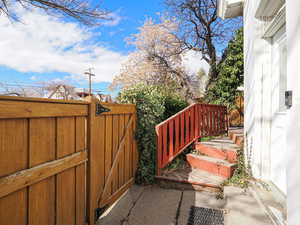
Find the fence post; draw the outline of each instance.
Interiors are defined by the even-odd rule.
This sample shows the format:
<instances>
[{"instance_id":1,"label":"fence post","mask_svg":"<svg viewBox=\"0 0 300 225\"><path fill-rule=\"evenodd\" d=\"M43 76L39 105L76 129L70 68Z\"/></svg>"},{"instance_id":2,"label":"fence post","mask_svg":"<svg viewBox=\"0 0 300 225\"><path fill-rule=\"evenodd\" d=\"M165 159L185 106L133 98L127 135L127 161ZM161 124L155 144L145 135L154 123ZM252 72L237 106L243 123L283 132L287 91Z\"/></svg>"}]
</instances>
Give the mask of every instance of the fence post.
<instances>
[{"instance_id":1,"label":"fence post","mask_svg":"<svg viewBox=\"0 0 300 225\"><path fill-rule=\"evenodd\" d=\"M88 153L87 174L87 217L88 223L89 225L93 225L95 216L94 213L94 205L91 198L96 197L92 194L96 192L93 190L91 182L92 182L92 168L93 160L92 162L93 154L93 136L92 138L94 122L93 124L93 122L95 118L95 114L93 113L96 110L94 101L90 96L86 99L89 103L88 119L87 124L87 139Z\"/></svg>"},{"instance_id":2,"label":"fence post","mask_svg":"<svg viewBox=\"0 0 300 225\"><path fill-rule=\"evenodd\" d=\"M102 141L104 132L100 133L98 132L101 127L100 121L104 119L96 115L96 105L100 102L98 99L91 97L86 98L89 102L89 110L88 115L87 132L88 136L87 137L88 152L87 175L87 214L89 225L94 225L100 211L98 201L99 192L101 193L103 190L104 178L99 176L99 171L101 171L101 167L104 163L103 158L104 160Z\"/></svg>"}]
</instances>

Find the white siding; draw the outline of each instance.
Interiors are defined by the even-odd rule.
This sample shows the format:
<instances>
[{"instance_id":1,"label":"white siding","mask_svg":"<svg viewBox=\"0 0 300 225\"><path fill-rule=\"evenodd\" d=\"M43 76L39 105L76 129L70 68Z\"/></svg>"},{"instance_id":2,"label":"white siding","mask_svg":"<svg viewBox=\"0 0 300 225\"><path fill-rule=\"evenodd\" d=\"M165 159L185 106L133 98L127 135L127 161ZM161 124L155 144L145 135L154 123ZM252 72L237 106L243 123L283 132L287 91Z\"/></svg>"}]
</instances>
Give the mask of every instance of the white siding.
<instances>
[{"instance_id":1,"label":"white siding","mask_svg":"<svg viewBox=\"0 0 300 225\"><path fill-rule=\"evenodd\" d=\"M247 156L251 163L252 170L254 177L273 182L282 192L286 194L286 129L286 115L278 113L279 109L279 66L279 60L275 57L279 48L274 43L273 38L262 38L267 27L270 23L266 18L262 19L255 18L255 16L260 0L248 0L245 2L244 15L244 24L245 80L245 122L246 148ZM282 36L284 30L279 31L277 36Z\"/></svg>"},{"instance_id":2,"label":"white siding","mask_svg":"<svg viewBox=\"0 0 300 225\"><path fill-rule=\"evenodd\" d=\"M287 51L288 57L287 64L288 84L287 82L288 89L293 91L293 105L288 112L287 121L287 150L288 156L287 167L288 193L287 197L288 201L288 225L299 225L300 217L299 211L300 207L300 167L300 115L300 65L300 15L299 11L300 7L300 0L286 0L287 8Z\"/></svg>"},{"instance_id":3,"label":"white siding","mask_svg":"<svg viewBox=\"0 0 300 225\"><path fill-rule=\"evenodd\" d=\"M270 44L265 40L261 38L264 30L265 24L255 18L255 14L259 1L257 0L245 1L244 20L244 32L245 42L244 46L245 58L245 132L247 137L246 144L246 149L251 160L251 165L254 177L263 179L269 177L269 173L270 141L270 92L266 84L269 82L268 72L270 68L270 64L268 55L270 54Z\"/></svg>"}]
</instances>

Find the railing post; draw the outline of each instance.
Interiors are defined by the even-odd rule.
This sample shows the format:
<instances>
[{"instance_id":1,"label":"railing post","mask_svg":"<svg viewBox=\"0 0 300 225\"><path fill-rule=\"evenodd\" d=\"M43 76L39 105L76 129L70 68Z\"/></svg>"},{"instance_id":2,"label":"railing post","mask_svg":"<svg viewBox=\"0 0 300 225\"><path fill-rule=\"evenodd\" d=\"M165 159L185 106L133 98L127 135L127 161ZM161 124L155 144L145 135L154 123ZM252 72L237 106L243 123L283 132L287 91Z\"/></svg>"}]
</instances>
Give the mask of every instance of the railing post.
<instances>
[{"instance_id":1,"label":"railing post","mask_svg":"<svg viewBox=\"0 0 300 225\"><path fill-rule=\"evenodd\" d=\"M229 129L229 125L228 114L227 107L225 107L225 120L226 132L228 136L228 132L229 130L228 127Z\"/></svg>"},{"instance_id":2,"label":"railing post","mask_svg":"<svg viewBox=\"0 0 300 225\"><path fill-rule=\"evenodd\" d=\"M169 140L169 158L172 158L174 154L174 131L173 133L174 129L173 131L174 127L174 121L173 119L169 121L169 136L168 134Z\"/></svg>"},{"instance_id":3,"label":"railing post","mask_svg":"<svg viewBox=\"0 0 300 225\"><path fill-rule=\"evenodd\" d=\"M194 126L195 130L194 132L195 134L195 139L198 139L199 137L199 126L200 128L199 124L200 126L199 121L200 123L199 116L199 104L196 104L194 108L195 110L195 114L194 112L195 118L195 128Z\"/></svg>"},{"instance_id":4,"label":"railing post","mask_svg":"<svg viewBox=\"0 0 300 225\"><path fill-rule=\"evenodd\" d=\"M156 128L156 144L157 142L156 151L156 175L159 176L161 175L161 167L160 169L162 162L162 136L161 127L157 127L159 128Z\"/></svg>"}]
</instances>

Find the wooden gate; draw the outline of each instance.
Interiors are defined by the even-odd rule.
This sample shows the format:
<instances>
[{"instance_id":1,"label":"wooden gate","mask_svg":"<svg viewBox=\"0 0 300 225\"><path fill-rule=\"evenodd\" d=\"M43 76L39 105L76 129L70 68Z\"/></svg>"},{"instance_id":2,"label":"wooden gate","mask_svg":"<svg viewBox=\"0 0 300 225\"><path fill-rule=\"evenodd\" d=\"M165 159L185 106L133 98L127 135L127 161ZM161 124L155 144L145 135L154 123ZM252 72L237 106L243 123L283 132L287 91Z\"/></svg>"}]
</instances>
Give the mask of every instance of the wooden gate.
<instances>
[{"instance_id":1,"label":"wooden gate","mask_svg":"<svg viewBox=\"0 0 300 225\"><path fill-rule=\"evenodd\" d=\"M0 97L0 224L19 225L81 225L86 224L86 164L87 158L86 132L88 113L88 103L73 101L66 101L8 97Z\"/></svg>"},{"instance_id":2,"label":"wooden gate","mask_svg":"<svg viewBox=\"0 0 300 225\"><path fill-rule=\"evenodd\" d=\"M101 103L94 99L90 107L89 132L90 132L89 139L90 146L89 165L89 200L89 220L91 223L97 219L104 210L118 199L134 182L134 178L137 166L138 159L137 148L134 136L136 124L136 113L134 105L125 105L105 103Z\"/></svg>"}]
</instances>

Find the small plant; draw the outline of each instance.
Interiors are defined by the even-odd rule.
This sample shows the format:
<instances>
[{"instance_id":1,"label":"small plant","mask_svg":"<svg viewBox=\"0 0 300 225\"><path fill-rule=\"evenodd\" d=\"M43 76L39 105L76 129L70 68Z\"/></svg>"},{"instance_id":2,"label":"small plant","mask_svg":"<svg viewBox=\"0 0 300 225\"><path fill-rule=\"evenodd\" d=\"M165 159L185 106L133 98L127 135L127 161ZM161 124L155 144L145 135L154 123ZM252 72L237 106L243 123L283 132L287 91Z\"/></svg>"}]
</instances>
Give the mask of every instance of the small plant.
<instances>
[{"instance_id":1,"label":"small plant","mask_svg":"<svg viewBox=\"0 0 300 225\"><path fill-rule=\"evenodd\" d=\"M217 199L224 199L224 190L223 189L221 190L218 192L217 191L216 198Z\"/></svg>"},{"instance_id":2,"label":"small plant","mask_svg":"<svg viewBox=\"0 0 300 225\"><path fill-rule=\"evenodd\" d=\"M237 151L237 167L232 177L224 182L223 182L222 186L231 185L238 186L242 188L247 188L249 185L249 181L251 177L250 169L247 167L244 154L244 149L242 148Z\"/></svg>"},{"instance_id":3,"label":"small plant","mask_svg":"<svg viewBox=\"0 0 300 225\"><path fill-rule=\"evenodd\" d=\"M173 170L184 167L186 163L186 155L190 153L194 153L196 151L193 148L192 144L191 146L187 147L184 151L175 158L172 162L167 165L165 169L168 170Z\"/></svg>"}]
</instances>

